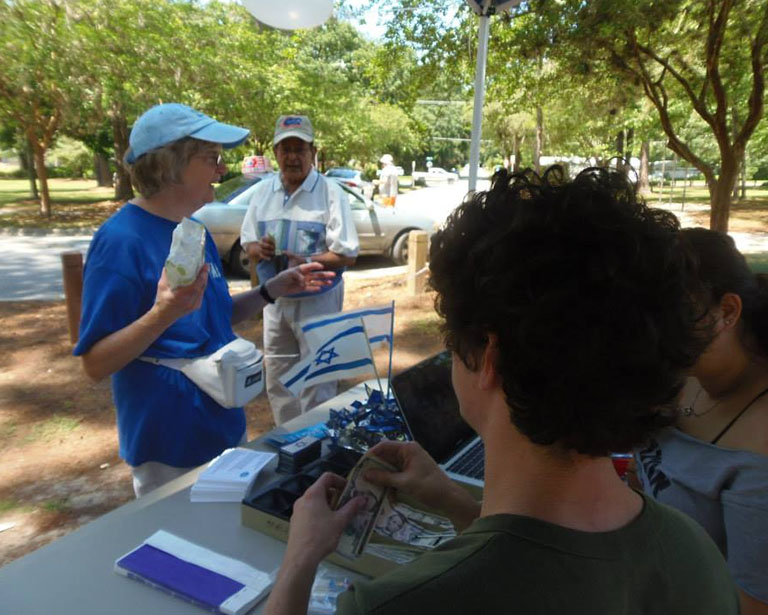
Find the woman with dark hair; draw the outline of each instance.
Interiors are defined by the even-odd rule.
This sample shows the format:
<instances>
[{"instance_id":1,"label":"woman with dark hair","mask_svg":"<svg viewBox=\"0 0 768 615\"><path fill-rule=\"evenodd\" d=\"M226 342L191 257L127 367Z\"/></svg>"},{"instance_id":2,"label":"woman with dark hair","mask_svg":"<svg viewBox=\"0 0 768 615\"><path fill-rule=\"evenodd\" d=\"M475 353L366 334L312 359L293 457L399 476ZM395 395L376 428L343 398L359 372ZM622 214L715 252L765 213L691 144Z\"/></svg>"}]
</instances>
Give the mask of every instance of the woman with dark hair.
<instances>
[{"instance_id":1,"label":"woman with dark hair","mask_svg":"<svg viewBox=\"0 0 768 615\"><path fill-rule=\"evenodd\" d=\"M134 124L125 161L140 197L130 200L97 231L90 245L85 266L80 336L74 354L81 357L85 371L95 381L111 375L116 408L121 457L132 467L134 490L138 497L218 455L224 450L246 440L245 416L242 408L224 408L171 363L178 359L192 360L212 354L236 339L231 325L247 318L281 295L323 288L333 272L317 272L323 266L313 263L287 270L259 288L230 297L213 239L205 232L204 264L190 284L171 288L165 266L176 225L214 197L212 185L227 171L221 157L222 149L235 147L247 138L249 130L217 121L183 104L160 104L145 112Z\"/></svg>"},{"instance_id":2,"label":"woman with dark hair","mask_svg":"<svg viewBox=\"0 0 768 615\"><path fill-rule=\"evenodd\" d=\"M724 555L740 593L743 614L768 614L768 279L752 272L731 238L726 234L701 228L681 230L681 244L692 260L694 296L705 311L700 318L712 340L698 360L681 394L680 413L674 428L665 429L637 454L638 477L645 491L662 502L678 508L695 519L707 530Z\"/></svg>"}]
</instances>

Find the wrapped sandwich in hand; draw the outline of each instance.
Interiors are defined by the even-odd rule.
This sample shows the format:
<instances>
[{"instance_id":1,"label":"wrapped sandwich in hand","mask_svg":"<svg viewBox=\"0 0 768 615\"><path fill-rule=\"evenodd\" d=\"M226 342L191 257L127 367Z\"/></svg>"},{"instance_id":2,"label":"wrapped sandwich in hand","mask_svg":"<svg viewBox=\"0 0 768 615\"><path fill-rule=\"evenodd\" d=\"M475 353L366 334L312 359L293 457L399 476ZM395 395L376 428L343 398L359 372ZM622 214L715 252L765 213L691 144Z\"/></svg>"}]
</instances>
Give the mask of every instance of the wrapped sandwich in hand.
<instances>
[{"instance_id":1,"label":"wrapped sandwich in hand","mask_svg":"<svg viewBox=\"0 0 768 615\"><path fill-rule=\"evenodd\" d=\"M171 248L165 264L167 278L171 289L191 284L196 278L205 261L205 229L203 225L185 217L176 227L173 232Z\"/></svg>"}]
</instances>

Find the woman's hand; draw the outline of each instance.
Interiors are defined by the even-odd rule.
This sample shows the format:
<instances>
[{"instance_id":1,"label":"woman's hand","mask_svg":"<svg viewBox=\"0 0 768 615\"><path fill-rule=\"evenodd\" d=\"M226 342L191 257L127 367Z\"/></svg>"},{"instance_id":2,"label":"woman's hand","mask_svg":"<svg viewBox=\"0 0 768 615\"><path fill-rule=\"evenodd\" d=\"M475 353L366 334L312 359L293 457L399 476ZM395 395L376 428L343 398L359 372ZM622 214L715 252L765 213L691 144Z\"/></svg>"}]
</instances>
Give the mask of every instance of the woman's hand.
<instances>
[{"instance_id":1,"label":"woman's hand","mask_svg":"<svg viewBox=\"0 0 768 615\"><path fill-rule=\"evenodd\" d=\"M335 494L342 491L347 482L340 476L327 472L305 491L304 495L295 502L291 519L288 543L286 551L286 561L290 559L294 563L298 560L316 565L336 548L339 540L344 529L355 515L365 504L364 498L360 497L353 498L338 510L332 510L331 503Z\"/></svg>"},{"instance_id":2,"label":"woman's hand","mask_svg":"<svg viewBox=\"0 0 768 615\"><path fill-rule=\"evenodd\" d=\"M376 484L394 488L431 508L442 512L449 517L458 531L464 530L479 515L480 505L471 497L469 493L453 482L420 445L414 442L398 442L383 440L371 449L370 453L400 469L399 473L372 469L367 471L364 478Z\"/></svg>"},{"instance_id":3,"label":"woman's hand","mask_svg":"<svg viewBox=\"0 0 768 615\"><path fill-rule=\"evenodd\" d=\"M155 303L155 307L162 318L167 319L169 324L198 309L202 303L203 298L208 279L209 265L204 264L193 283L172 290L168 282L165 267L158 283Z\"/></svg>"},{"instance_id":4,"label":"woman's hand","mask_svg":"<svg viewBox=\"0 0 768 615\"><path fill-rule=\"evenodd\" d=\"M311 262L299 265L283 271L267 282L267 291L271 297L276 298L286 295L302 292L315 292L330 285L336 274L331 271L323 271L323 265L316 262Z\"/></svg>"},{"instance_id":5,"label":"woman's hand","mask_svg":"<svg viewBox=\"0 0 768 615\"><path fill-rule=\"evenodd\" d=\"M208 267L205 263L194 282L186 286L171 289L164 269L158 282L155 303L151 309L129 325L100 339L82 357L84 368L89 377L96 381L112 374L126 366L129 362L141 356L158 337L179 318L199 308L202 302L208 279Z\"/></svg>"}]
</instances>

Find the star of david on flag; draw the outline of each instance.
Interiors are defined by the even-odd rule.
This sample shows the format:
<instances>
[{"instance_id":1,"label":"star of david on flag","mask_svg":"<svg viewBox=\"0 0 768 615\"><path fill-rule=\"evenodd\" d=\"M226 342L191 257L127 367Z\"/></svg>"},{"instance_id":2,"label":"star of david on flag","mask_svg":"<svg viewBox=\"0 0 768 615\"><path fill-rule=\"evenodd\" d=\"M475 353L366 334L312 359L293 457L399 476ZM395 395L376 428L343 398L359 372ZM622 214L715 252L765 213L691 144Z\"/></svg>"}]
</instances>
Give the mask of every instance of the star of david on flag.
<instances>
[{"instance_id":1,"label":"star of david on flag","mask_svg":"<svg viewBox=\"0 0 768 615\"><path fill-rule=\"evenodd\" d=\"M330 348L319 353L319 355L315 359L315 364L316 366L324 363L330 365L333 359L339 356L336 352L334 348Z\"/></svg>"},{"instance_id":2,"label":"star of david on flag","mask_svg":"<svg viewBox=\"0 0 768 615\"><path fill-rule=\"evenodd\" d=\"M305 387L351 377L375 373L375 368L368 341L368 337L362 319L358 317L354 319L347 319L323 326L324 341L306 358L302 360L280 378L281 383L295 396Z\"/></svg>"}]
</instances>

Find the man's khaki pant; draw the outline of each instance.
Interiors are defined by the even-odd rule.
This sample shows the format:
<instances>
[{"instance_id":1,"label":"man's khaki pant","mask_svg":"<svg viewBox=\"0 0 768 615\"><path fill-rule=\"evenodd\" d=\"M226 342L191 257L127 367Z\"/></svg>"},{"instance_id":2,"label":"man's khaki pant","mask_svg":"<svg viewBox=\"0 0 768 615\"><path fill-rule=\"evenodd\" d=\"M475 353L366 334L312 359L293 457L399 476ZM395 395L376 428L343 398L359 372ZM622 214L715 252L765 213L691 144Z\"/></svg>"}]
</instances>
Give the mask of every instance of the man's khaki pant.
<instances>
[{"instance_id":1,"label":"man's khaki pant","mask_svg":"<svg viewBox=\"0 0 768 615\"><path fill-rule=\"evenodd\" d=\"M266 374L266 389L276 425L279 425L301 414L336 395L337 387L335 382L321 384L306 388L295 398L282 384L278 378L284 374L297 362L308 355L309 349L299 327L300 323L312 317L341 312L344 292L342 280L336 287L322 294L294 299L284 297L280 298L273 304L266 306L263 313L264 337L264 366Z\"/></svg>"}]
</instances>

